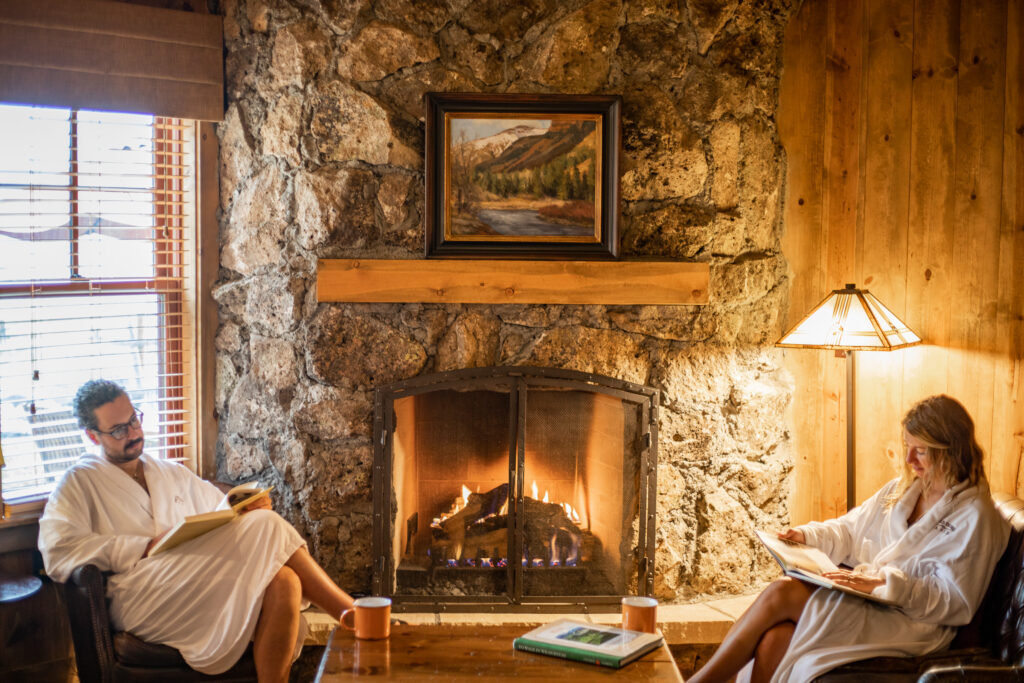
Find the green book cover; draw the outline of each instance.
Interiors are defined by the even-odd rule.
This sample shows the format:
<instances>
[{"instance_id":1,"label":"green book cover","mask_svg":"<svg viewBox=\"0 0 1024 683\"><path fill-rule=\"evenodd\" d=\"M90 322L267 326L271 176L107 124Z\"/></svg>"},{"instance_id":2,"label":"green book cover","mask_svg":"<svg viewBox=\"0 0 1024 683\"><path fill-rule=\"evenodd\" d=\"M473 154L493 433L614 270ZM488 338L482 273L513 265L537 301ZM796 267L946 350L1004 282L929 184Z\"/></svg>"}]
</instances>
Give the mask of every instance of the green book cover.
<instances>
[{"instance_id":1,"label":"green book cover","mask_svg":"<svg viewBox=\"0 0 1024 683\"><path fill-rule=\"evenodd\" d=\"M664 639L658 634L651 634L625 630L611 626L581 622L569 619L562 619L537 628L514 640L513 647L517 650L541 654L613 668L620 668L660 646Z\"/></svg>"}]
</instances>

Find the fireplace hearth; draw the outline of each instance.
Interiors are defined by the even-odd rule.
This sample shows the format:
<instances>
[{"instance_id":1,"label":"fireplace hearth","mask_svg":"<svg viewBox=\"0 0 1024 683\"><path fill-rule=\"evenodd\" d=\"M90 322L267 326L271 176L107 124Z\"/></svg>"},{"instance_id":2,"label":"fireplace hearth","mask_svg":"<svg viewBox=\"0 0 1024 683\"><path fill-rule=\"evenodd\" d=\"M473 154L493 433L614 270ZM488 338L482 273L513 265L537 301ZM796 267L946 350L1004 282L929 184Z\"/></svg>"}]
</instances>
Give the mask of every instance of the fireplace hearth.
<instances>
[{"instance_id":1,"label":"fireplace hearth","mask_svg":"<svg viewBox=\"0 0 1024 683\"><path fill-rule=\"evenodd\" d=\"M658 390L598 375L535 367L493 367L434 374L379 387L375 392L374 519L374 592L393 597L396 611L533 611L537 609L616 609L621 594L650 594L653 589Z\"/></svg>"}]
</instances>

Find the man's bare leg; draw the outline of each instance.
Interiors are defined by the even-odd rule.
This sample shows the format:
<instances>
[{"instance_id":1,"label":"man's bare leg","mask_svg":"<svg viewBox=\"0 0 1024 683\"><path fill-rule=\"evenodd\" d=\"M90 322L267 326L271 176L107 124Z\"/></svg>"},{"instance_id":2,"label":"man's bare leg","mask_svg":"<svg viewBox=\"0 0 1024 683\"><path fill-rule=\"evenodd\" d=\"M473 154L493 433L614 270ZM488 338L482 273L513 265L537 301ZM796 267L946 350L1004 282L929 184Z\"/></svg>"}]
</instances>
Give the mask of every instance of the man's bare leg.
<instances>
[{"instance_id":1,"label":"man's bare leg","mask_svg":"<svg viewBox=\"0 0 1024 683\"><path fill-rule=\"evenodd\" d=\"M305 547L301 547L285 563L287 567L291 568L301 581L302 596L334 617L338 619L343 611L352 607L354 602L352 598L336 584L316 562Z\"/></svg>"},{"instance_id":2,"label":"man's bare leg","mask_svg":"<svg viewBox=\"0 0 1024 683\"><path fill-rule=\"evenodd\" d=\"M287 683L292 660L293 648L298 635L302 588L298 574L288 567L282 567L272 579L265 590L261 609L253 640L255 666L260 683Z\"/></svg>"},{"instance_id":3,"label":"man's bare leg","mask_svg":"<svg viewBox=\"0 0 1024 683\"><path fill-rule=\"evenodd\" d=\"M690 679L688 683L706 683L714 681L725 681L736 674L755 654L755 650L765 633L778 624L788 621L797 623L813 588L793 579L784 578L769 585L727 633L726 638L707 664Z\"/></svg>"}]
</instances>

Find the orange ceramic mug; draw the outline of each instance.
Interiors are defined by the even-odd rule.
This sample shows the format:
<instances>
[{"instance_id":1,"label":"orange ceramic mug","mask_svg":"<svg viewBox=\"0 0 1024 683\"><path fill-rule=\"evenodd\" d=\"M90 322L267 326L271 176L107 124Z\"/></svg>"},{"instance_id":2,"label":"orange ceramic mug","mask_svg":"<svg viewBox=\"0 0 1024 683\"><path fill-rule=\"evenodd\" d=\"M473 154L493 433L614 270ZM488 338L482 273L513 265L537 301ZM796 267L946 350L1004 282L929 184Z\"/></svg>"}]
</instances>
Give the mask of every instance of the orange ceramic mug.
<instances>
[{"instance_id":1,"label":"orange ceramic mug","mask_svg":"<svg viewBox=\"0 0 1024 683\"><path fill-rule=\"evenodd\" d=\"M652 633L656 633L656 613L658 603L656 599L648 597L630 596L622 598L622 629Z\"/></svg>"},{"instance_id":2,"label":"orange ceramic mug","mask_svg":"<svg viewBox=\"0 0 1024 683\"><path fill-rule=\"evenodd\" d=\"M355 631L355 636L360 639L371 640L387 639L390 634L391 599L386 597L363 597L355 600L354 607L343 612L339 620L342 627Z\"/></svg>"}]
</instances>

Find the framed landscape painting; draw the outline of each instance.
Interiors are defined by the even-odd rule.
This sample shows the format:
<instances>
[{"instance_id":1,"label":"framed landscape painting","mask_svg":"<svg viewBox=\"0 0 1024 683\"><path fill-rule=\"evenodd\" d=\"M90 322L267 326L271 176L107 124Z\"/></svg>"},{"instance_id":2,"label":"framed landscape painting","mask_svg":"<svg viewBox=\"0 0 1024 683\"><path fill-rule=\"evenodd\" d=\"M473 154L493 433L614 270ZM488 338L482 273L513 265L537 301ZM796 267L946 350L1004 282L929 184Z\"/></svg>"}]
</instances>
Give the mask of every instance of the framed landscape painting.
<instances>
[{"instance_id":1,"label":"framed landscape painting","mask_svg":"<svg viewBox=\"0 0 1024 683\"><path fill-rule=\"evenodd\" d=\"M616 257L619 192L620 97L615 96L454 93L426 93L426 208L425 253L427 257L540 258L592 259Z\"/></svg>"}]
</instances>

